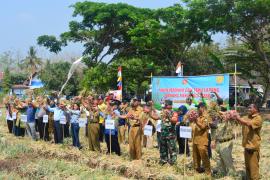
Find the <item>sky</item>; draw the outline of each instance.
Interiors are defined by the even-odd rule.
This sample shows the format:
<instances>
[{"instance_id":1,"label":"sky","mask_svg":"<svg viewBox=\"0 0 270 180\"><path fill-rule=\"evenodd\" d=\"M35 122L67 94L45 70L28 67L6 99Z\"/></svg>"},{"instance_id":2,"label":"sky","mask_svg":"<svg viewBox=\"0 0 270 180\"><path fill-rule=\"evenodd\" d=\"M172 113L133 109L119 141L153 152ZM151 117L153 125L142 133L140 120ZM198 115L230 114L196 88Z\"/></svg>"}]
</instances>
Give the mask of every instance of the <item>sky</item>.
<instances>
[{"instance_id":1,"label":"sky","mask_svg":"<svg viewBox=\"0 0 270 180\"><path fill-rule=\"evenodd\" d=\"M37 45L36 40L39 35L53 35L58 36L63 32L68 31L68 24L74 18L72 17L73 9L69 6L81 0L2 0L0 3L0 20L1 24L0 29L0 54L4 52L10 51L15 55L24 57L26 54L30 46L36 46L39 56L45 58L62 58L79 57L82 53L83 49L81 44L71 44L63 49L63 51L57 56L44 48ZM178 0L91 0L98 2L112 3L123 2L137 7L154 8L152 9L166 7L181 2ZM221 35L218 35L213 38L218 42L222 43L225 41L225 37Z\"/></svg>"}]
</instances>

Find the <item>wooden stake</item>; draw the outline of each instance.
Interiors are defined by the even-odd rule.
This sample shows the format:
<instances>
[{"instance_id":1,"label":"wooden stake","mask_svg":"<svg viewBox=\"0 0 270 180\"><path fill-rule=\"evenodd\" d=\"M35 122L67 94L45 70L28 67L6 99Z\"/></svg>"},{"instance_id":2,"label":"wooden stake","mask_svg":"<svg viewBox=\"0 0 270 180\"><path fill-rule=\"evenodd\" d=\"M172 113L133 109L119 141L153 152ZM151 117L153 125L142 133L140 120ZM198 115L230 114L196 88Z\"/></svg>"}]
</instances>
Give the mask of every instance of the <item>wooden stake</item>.
<instances>
[{"instance_id":1,"label":"wooden stake","mask_svg":"<svg viewBox=\"0 0 270 180\"><path fill-rule=\"evenodd\" d=\"M109 136L110 149L110 156L111 154L111 128L110 131L110 136L109 134L110 138Z\"/></svg>"}]
</instances>

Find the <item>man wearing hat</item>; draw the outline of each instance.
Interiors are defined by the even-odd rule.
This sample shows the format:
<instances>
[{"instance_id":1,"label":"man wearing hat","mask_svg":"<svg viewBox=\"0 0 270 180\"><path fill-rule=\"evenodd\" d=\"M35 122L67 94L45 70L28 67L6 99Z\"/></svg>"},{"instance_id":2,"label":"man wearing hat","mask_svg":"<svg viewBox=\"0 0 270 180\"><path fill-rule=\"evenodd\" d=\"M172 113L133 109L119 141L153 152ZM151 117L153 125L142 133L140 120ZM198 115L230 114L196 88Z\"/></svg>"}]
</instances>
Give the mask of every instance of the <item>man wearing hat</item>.
<instances>
[{"instance_id":1,"label":"man wearing hat","mask_svg":"<svg viewBox=\"0 0 270 180\"><path fill-rule=\"evenodd\" d=\"M128 113L127 116L130 125L129 138L129 147L130 157L132 160L136 160L141 159L142 151L141 143L142 135L142 121L140 117L142 113L142 109L139 105L138 98L134 97L136 98L133 98L133 101L131 105L131 108Z\"/></svg>"},{"instance_id":2,"label":"man wearing hat","mask_svg":"<svg viewBox=\"0 0 270 180\"><path fill-rule=\"evenodd\" d=\"M161 127L160 146L160 164L163 165L167 163L168 163L171 165L175 164L177 159L176 138L175 128L175 124L176 123L172 122L173 116L172 105L172 101L170 100L165 100L165 105L161 115L161 121L162 119Z\"/></svg>"},{"instance_id":3,"label":"man wearing hat","mask_svg":"<svg viewBox=\"0 0 270 180\"><path fill-rule=\"evenodd\" d=\"M211 174L210 163L208 152L208 130L210 129L209 124L211 123L211 119L207 112L206 104L202 102L198 104L198 111L199 117L195 120L193 128L193 159L194 169L200 173L204 171L201 167L201 162L202 160L203 167L206 173L207 174Z\"/></svg>"}]
</instances>

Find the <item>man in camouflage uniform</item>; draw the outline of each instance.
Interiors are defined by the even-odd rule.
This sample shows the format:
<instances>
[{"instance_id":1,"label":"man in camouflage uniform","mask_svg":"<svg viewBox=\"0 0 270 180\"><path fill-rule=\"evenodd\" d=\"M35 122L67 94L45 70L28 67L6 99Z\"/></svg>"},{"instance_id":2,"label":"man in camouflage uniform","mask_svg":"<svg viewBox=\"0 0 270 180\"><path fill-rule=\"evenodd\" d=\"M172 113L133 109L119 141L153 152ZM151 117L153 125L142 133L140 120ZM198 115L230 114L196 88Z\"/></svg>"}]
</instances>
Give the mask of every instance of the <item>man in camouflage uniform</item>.
<instances>
[{"instance_id":1,"label":"man in camouflage uniform","mask_svg":"<svg viewBox=\"0 0 270 180\"><path fill-rule=\"evenodd\" d=\"M220 120L218 124L217 123L217 128L215 132L213 147L216 148L216 151L219 157L219 161L217 162L217 166L216 170L224 175L233 175L235 171L235 169L233 165L232 153L233 143L233 131L234 125L233 121L227 120L219 115L218 119Z\"/></svg>"},{"instance_id":2,"label":"man in camouflage uniform","mask_svg":"<svg viewBox=\"0 0 270 180\"><path fill-rule=\"evenodd\" d=\"M172 101L168 100L165 101L165 106L162 112L161 117L162 121L161 128L160 149L160 164L162 164L162 165L168 162L171 165L175 164L177 159L176 139L175 126L171 121L173 113L172 108Z\"/></svg>"}]
</instances>

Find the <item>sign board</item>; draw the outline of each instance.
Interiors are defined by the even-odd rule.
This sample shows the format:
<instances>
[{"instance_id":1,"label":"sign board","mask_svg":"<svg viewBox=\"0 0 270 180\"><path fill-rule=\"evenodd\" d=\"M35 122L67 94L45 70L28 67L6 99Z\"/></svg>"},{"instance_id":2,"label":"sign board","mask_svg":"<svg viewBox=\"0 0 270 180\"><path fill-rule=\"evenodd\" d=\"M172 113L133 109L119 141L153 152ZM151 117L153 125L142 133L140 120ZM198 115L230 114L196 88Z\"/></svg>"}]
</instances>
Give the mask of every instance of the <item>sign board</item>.
<instances>
[{"instance_id":1,"label":"sign board","mask_svg":"<svg viewBox=\"0 0 270 180\"><path fill-rule=\"evenodd\" d=\"M191 138L192 136L192 128L190 127L184 126L180 126L180 137L183 138Z\"/></svg>"},{"instance_id":2,"label":"sign board","mask_svg":"<svg viewBox=\"0 0 270 180\"><path fill-rule=\"evenodd\" d=\"M23 122L27 122L27 115L21 115L21 121Z\"/></svg>"},{"instance_id":3,"label":"sign board","mask_svg":"<svg viewBox=\"0 0 270 180\"><path fill-rule=\"evenodd\" d=\"M109 119L105 120L105 129L111 129L111 130L115 129L115 124L114 120L107 120Z\"/></svg>"},{"instance_id":4,"label":"sign board","mask_svg":"<svg viewBox=\"0 0 270 180\"><path fill-rule=\"evenodd\" d=\"M160 107L164 104L165 100L173 100L173 107L176 108L186 103L186 98L190 96L190 92L192 92L195 98L198 102L201 98L201 92L204 98L210 100L212 97L210 92L215 92L223 99L226 104L229 100L229 74L214 74L216 75L194 76L170 77L152 77L152 99L156 108Z\"/></svg>"},{"instance_id":5,"label":"sign board","mask_svg":"<svg viewBox=\"0 0 270 180\"><path fill-rule=\"evenodd\" d=\"M86 127L87 119L85 118L79 118L79 127Z\"/></svg>"},{"instance_id":6,"label":"sign board","mask_svg":"<svg viewBox=\"0 0 270 180\"><path fill-rule=\"evenodd\" d=\"M161 120L157 120L156 130L157 132L161 132Z\"/></svg>"},{"instance_id":7,"label":"sign board","mask_svg":"<svg viewBox=\"0 0 270 180\"><path fill-rule=\"evenodd\" d=\"M16 112L13 112L12 114L12 118L14 121L17 117L17 116Z\"/></svg>"},{"instance_id":8,"label":"sign board","mask_svg":"<svg viewBox=\"0 0 270 180\"><path fill-rule=\"evenodd\" d=\"M48 123L48 115L44 115L43 118L43 123Z\"/></svg>"},{"instance_id":9,"label":"sign board","mask_svg":"<svg viewBox=\"0 0 270 180\"><path fill-rule=\"evenodd\" d=\"M61 124L65 125L66 123L66 117L65 116L61 116L60 119L60 124Z\"/></svg>"},{"instance_id":10,"label":"sign board","mask_svg":"<svg viewBox=\"0 0 270 180\"><path fill-rule=\"evenodd\" d=\"M145 125L144 130L144 135L148 136L152 136L153 128L153 126L149 125Z\"/></svg>"},{"instance_id":11,"label":"sign board","mask_svg":"<svg viewBox=\"0 0 270 180\"><path fill-rule=\"evenodd\" d=\"M122 101L122 91L120 90L110 90L109 93L112 94L113 94L113 99L115 99L121 101Z\"/></svg>"}]
</instances>

